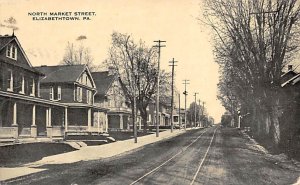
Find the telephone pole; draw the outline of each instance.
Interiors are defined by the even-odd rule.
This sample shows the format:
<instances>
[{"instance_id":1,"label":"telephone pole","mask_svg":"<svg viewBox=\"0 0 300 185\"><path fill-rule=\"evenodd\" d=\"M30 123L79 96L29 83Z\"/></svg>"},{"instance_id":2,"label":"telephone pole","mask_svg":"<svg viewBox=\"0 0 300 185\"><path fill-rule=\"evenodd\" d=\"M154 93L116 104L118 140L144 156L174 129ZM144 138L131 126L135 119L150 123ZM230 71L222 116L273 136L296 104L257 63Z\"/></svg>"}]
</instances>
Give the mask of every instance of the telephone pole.
<instances>
[{"instance_id":1,"label":"telephone pole","mask_svg":"<svg viewBox=\"0 0 300 185\"><path fill-rule=\"evenodd\" d=\"M187 121L187 117L186 104L188 92L186 91L186 87L189 83L189 80L186 79L182 81L184 81L183 85L184 83L185 87L185 91L183 93L185 96L185 122L184 129L186 130Z\"/></svg>"},{"instance_id":2,"label":"telephone pole","mask_svg":"<svg viewBox=\"0 0 300 185\"><path fill-rule=\"evenodd\" d=\"M133 125L134 139L134 143L137 143L137 113L136 109L137 111L136 100L136 74L134 69L132 74L131 74L133 89Z\"/></svg>"},{"instance_id":3,"label":"telephone pole","mask_svg":"<svg viewBox=\"0 0 300 185\"><path fill-rule=\"evenodd\" d=\"M194 94L195 98L194 105L194 119L195 117L194 123L194 127L196 127L196 118L197 120L196 112L196 108L197 102L196 101L196 97L198 93L196 91Z\"/></svg>"},{"instance_id":4,"label":"telephone pole","mask_svg":"<svg viewBox=\"0 0 300 185\"><path fill-rule=\"evenodd\" d=\"M201 128L201 114L202 116L201 111L201 105L200 101L201 103L200 99L198 100L199 104L199 125Z\"/></svg>"},{"instance_id":5,"label":"telephone pole","mask_svg":"<svg viewBox=\"0 0 300 185\"><path fill-rule=\"evenodd\" d=\"M161 51L161 47L166 47L165 45L161 45L161 44L166 42L167 41L158 40L153 42L157 43L158 44L153 47L158 47L158 67L157 71L158 69L157 76L157 85L156 102L156 137L159 137L159 127L160 123L159 116L159 90L160 74L160 59Z\"/></svg>"},{"instance_id":6,"label":"telephone pole","mask_svg":"<svg viewBox=\"0 0 300 185\"><path fill-rule=\"evenodd\" d=\"M174 104L173 106L174 100L174 67L178 65L175 65L176 62L179 62L177 61L175 61L173 57L172 61L168 62L172 64L168 65L172 67L172 80L171 84L172 82L171 87L172 94L171 97L171 134L173 131L173 116Z\"/></svg>"},{"instance_id":7,"label":"telephone pole","mask_svg":"<svg viewBox=\"0 0 300 185\"><path fill-rule=\"evenodd\" d=\"M180 98L180 93L178 94L179 96L178 95L179 101L179 110L178 112L179 116L179 130L181 130L182 120L181 115L181 111Z\"/></svg>"},{"instance_id":8,"label":"telephone pole","mask_svg":"<svg viewBox=\"0 0 300 185\"><path fill-rule=\"evenodd\" d=\"M202 105L203 103L203 107L202 114L204 118L204 113L205 107L204 106L205 102L203 100Z\"/></svg>"}]
</instances>

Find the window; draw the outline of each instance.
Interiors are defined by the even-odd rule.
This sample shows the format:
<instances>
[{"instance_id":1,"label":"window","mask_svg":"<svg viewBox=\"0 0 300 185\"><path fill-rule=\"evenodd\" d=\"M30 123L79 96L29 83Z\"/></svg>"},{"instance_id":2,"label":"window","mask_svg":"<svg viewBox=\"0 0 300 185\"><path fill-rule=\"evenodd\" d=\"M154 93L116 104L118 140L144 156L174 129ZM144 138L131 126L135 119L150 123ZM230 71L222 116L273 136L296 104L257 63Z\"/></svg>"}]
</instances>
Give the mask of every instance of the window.
<instances>
[{"instance_id":1,"label":"window","mask_svg":"<svg viewBox=\"0 0 300 185\"><path fill-rule=\"evenodd\" d=\"M54 90L52 86L50 88L50 95L49 93L50 97L49 96L50 100L54 100Z\"/></svg>"},{"instance_id":2,"label":"window","mask_svg":"<svg viewBox=\"0 0 300 185\"><path fill-rule=\"evenodd\" d=\"M37 85L38 89L37 91L38 93L38 97L40 97L40 81L38 79L38 87Z\"/></svg>"},{"instance_id":3,"label":"window","mask_svg":"<svg viewBox=\"0 0 300 185\"><path fill-rule=\"evenodd\" d=\"M50 100L61 100L61 86L56 86L54 87L50 87Z\"/></svg>"},{"instance_id":4,"label":"window","mask_svg":"<svg viewBox=\"0 0 300 185\"><path fill-rule=\"evenodd\" d=\"M179 117L177 116L173 116L173 120L174 122L178 122L179 121Z\"/></svg>"},{"instance_id":5,"label":"window","mask_svg":"<svg viewBox=\"0 0 300 185\"><path fill-rule=\"evenodd\" d=\"M89 90L86 90L86 96L87 96L86 100L89 105L90 103L90 101L91 97L90 92Z\"/></svg>"},{"instance_id":6,"label":"window","mask_svg":"<svg viewBox=\"0 0 300 185\"><path fill-rule=\"evenodd\" d=\"M25 82L24 75L21 75L21 88L19 92L22 94L26 93L25 92L24 88L25 90Z\"/></svg>"},{"instance_id":7,"label":"window","mask_svg":"<svg viewBox=\"0 0 300 185\"><path fill-rule=\"evenodd\" d=\"M58 86L57 91L57 100L61 100L61 86Z\"/></svg>"},{"instance_id":8,"label":"window","mask_svg":"<svg viewBox=\"0 0 300 185\"><path fill-rule=\"evenodd\" d=\"M80 102L82 101L82 88L81 87L77 87L77 101Z\"/></svg>"},{"instance_id":9,"label":"window","mask_svg":"<svg viewBox=\"0 0 300 185\"><path fill-rule=\"evenodd\" d=\"M8 69L7 72L8 72L7 79L7 91L13 91L13 73L11 69Z\"/></svg>"},{"instance_id":10,"label":"window","mask_svg":"<svg viewBox=\"0 0 300 185\"><path fill-rule=\"evenodd\" d=\"M29 87L30 85L29 89L30 87L30 96L35 96L35 82L34 78L32 78L31 77L30 82Z\"/></svg>"},{"instance_id":11,"label":"window","mask_svg":"<svg viewBox=\"0 0 300 185\"><path fill-rule=\"evenodd\" d=\"M147 121L150 122L151 122L151 115L149 113Z\"/></svg>"},{"instance_id":12,"label":"window","mask_svg":"<svg viewBox=\"0 0 300 185\"><path fill-rule=\"evenodd\" d=\"M6 48L6 56L13 59L17 60L17 47L13 45L8 45Z\"/></svg>"}]
</instances>

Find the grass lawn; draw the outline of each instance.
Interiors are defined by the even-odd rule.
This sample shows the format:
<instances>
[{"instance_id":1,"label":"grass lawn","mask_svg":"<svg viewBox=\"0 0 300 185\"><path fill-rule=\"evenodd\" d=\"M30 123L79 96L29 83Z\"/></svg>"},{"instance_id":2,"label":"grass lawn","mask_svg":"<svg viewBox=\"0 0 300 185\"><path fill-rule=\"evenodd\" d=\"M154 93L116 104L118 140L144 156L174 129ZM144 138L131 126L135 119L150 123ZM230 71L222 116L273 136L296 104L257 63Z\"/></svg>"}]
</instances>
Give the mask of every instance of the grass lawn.
<instances>
[{"instance_id":1,"label":"grass lawn","mask_svg":"<svg viewBox=\"0 0 300 185\"><path fill-rule=\"evenodd\" d=\"M0 166L3 167L9 167L18 166L27 163L37 161L43 158L44 157L57 154L68 152L76 150L67 144L61 143L27 143L25 144L21 144L2 146L0 148Z\"/></svg>"}]
</instances>

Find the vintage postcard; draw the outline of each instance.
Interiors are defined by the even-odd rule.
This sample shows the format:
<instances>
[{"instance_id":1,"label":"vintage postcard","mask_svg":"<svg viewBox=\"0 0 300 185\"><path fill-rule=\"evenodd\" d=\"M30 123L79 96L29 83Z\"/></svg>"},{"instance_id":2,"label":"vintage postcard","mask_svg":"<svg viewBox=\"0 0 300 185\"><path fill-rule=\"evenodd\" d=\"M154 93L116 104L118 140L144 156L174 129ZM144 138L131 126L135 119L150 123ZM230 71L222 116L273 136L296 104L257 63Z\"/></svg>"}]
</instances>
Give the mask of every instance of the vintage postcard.
<instances>
[{"instance_id":1,"label":"vintage postcard","mask_svg":"<svg viewBox=\"0 0 300 185\"><path fill-rule=\"evenodd\" d=\"M300 5L298 0L102 0L0 0L0 184L60 184L64 185L107 184L125 185L140 184L176 184L181 185L206 184L300 184L300 113L300 89L299 50L299 21Z\"/></svg>"}]
</instances>

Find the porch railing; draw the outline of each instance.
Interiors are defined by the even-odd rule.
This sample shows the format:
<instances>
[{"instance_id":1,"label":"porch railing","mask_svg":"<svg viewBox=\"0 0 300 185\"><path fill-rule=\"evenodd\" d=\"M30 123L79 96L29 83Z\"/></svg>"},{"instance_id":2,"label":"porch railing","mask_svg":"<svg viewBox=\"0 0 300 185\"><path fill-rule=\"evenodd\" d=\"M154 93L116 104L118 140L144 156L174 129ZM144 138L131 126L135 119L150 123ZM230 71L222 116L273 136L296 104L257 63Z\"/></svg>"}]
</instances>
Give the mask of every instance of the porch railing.
<instances>
[{"instance_id":1,"label":"porch railing","mask_svg":"<svg viewBox=\"0 0 300 185\"><path fill-rule=\"evenodd\" d=\"M11 127L0 127L0 137L3 138L10 138L14 137L15 128Z\"/></svg>"}]
</instances>

